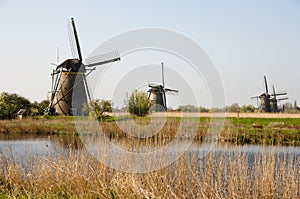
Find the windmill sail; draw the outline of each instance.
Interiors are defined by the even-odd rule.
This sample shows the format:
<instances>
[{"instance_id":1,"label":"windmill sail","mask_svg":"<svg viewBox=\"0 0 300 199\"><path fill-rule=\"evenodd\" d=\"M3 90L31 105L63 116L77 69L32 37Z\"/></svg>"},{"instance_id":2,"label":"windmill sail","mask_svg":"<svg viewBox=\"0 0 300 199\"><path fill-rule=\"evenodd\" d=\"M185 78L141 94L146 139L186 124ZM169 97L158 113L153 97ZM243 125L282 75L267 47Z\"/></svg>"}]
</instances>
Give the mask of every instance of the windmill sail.
<instances>
[{"instance_id":1,"label":"windmill sail","mask_svg":"<svg viewBox=\"0 0 300 199\"><path fill-rule=\"evenodd\" d=\"M277 101L281 101L289 99L288 97L284 97L286 98L281 98L277 99Z\"/></svg>"},{"instance_id":2,"label":"windmill sail","mask_svg":"<svg viewBox=\"0 0 300 199\"><path fill-rule=\"evenodd\" d=\"M163 63L161 63L162 73L162 83L163 87L165 87L164 74L164 67Z\"/></svg>"},{"instance_id":3,"label":"windmill sail","mask_svg":"<svg viewBox=\"0 0 300 199\"><path fill-rule=\"evenodd\" d=\"M75 25L74 18L71 18L72 27L74 34L75 42L77 50L77 52L79 59L80 63L82 61L82 57L81 50L78 37L77 31Z\"/></svg>"},{"instance_id":4,"label":"windmill sail","mask_svg":"<svg viewBox=\"0 0 300 199\"><path fill-rule=\"evenodd\" d=\"M268 88L266 76L264 76L264 80L265 84L266 93L268 96Z\"/></svg>"},{"instance_id":5,"label":"windmill sail","mask_svg":"<svg viewBox=\"0 0 300 199\"><path fill-rule=\"evenodd\" d=\"M102 65L108 63L114 62L120 60L120 57L118 51L113 51L108 53L107 53L96 56L90 57L85 60L85 66L87 67L91 67L99 65Z\"/></svg>"},{"instance_id":6,"label":"windmill sail","mask_svg":"<svg viewBox=\"0 0 300 199\"><path fill-rule=\"evenodd\" d=\"M74 32L73 28L72 23L70 20L67 24L68 24L67 29L68 27L68 35L70 48L72 55L73 58L79 58L78 52L76 48L76 45Z\"/></svg>"},{"instance_id":7,"label":"windmill sail","mask_svg":"<svg viewBox=\"0 0 300 199\"><path fill-rule=\"evenodd\" d=\"M287 95L287 92L283 92L279 93L274 94L276 95L272 94L271 95L271 96L275 96L275 95L278 96L283 95Z\"/></svg>"},{"instance_id":8,"label":"windmill sail","mask_svg":"<svg viewBox=\"0 0 300 199\"><path fill-rule=\"evenodd\" d=\"M179 91L174 89L170 89L166 88L165 91L168 91L178 93Z\"/></svg>"}]
</instances>

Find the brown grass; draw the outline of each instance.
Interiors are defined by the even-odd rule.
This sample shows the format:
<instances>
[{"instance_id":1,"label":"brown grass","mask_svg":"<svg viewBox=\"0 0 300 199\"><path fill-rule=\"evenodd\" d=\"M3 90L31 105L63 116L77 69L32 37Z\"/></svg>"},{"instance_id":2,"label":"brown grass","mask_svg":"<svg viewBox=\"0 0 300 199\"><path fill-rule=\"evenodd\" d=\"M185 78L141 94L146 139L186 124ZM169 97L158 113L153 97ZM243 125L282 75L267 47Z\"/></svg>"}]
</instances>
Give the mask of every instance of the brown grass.
<instances>
[{"instance_id":1,"label":"brown grass","mask_svg":"<svg viewBox=\"0 0 300 199\"><path fill-rule=\"evenodd\" d=\"M274 152L254 155L254 160L250 162L247 156L237 152L234 157L223 152L219 153L213 152L207 155L203 162L197 158L197 154L187 155L183 156L171 165L160 170L148 173L138 174L127 173L108 168L88 155L84 152L77 152L70 150L68 156L58 156L54 159L48 158L31 159L29 166L26 170L14 161L4 161L3 157L0 160L0 196L8 196L14 198L24 197L25 198L275 198L298 198L300 190L299 184L300 178L300 157L294 161L286 156L283 157L282 161L276 161L276 157Z\"/></svg>"},{"instance_id":2,"label":"brown grass","mask_svg":"<svg viewBox=\"0 0 300 199\"><path fill-rule=\"evenodd\" d=\"M300 146L300 120L296 118L241 118L232 117L230 118L225 118L224 128L220 134L216 139L220 142L228 142L238 144L253 144L276 145L287 145ZM160 132L141 141L140 137L147 137L148 131L147 129L141 132L133 127L129 122L132 121L141 127L147 126L150 121L146 118L135 118L133 119L120 117L116 119L124 123L125 129L120 129L114 121L110 117L108 121L102 121L98 123L104 131L106 136L111 140L130 139L135 139L135 142L146 143L165 144L172 140L177 133L181 120L190 121L185 124L184 128L185 134L178 137L183 140L194 136L189 132L196 131L194 140L201 143L205 138L206 133L210 126L210 118L200 117L199 119L192 114L181 118L177 117L167 117L166 122ZM86 133L85 130L82 131L76 127L72 118L64 117L66 118L44 119L33 120L33 119L5 121L0 121L0 139L22 139L28 137L32 138L39 136L74 136ZM150 127L155 130L156 125ZM83 121L82 117L77 122ZM155 118L159 120L160 117ZM135 135L137 138L131 136ZM194 121L200 121L199 123Z\"/></svg>"},{"instance_id":3,"label":"brown grass","mask_svg":"<svg viewBox=\"0 0 300 199\"><path fill-rule=\"evenodd\" d=\"M300 118L300 114L282 113L242 113L226 112L228 113L224 113L220 114L225 116L224 117L228 118L237 117L239 116L241 118ZM190 112L192 113L186 112L168 112L166 113L154 113L154 115L161 115L169 117L211 117L212 113L196 113ZM109 115L114 116L119 116L128 115L128 113L109 113ZM217 114L219 113L214 113Z\"/></svg>"},{"instance_id":4,"label":"brown grass","mask_svg":"<svg viewBox=\"0 0 300 199\"><path fill-rule=\"evenodd\" d=\"M3 139L6 137L17 137L21 135L23 136L26 135L30 136L35 135L58 135L69 134L71 135L76 133L76 129L75 128L74 123L71 119L65 118L57 118L52 120L46 119L32 119L28 118L30 119L20 120L0 120L0 138Z\"/></svg>"}]
</instances>

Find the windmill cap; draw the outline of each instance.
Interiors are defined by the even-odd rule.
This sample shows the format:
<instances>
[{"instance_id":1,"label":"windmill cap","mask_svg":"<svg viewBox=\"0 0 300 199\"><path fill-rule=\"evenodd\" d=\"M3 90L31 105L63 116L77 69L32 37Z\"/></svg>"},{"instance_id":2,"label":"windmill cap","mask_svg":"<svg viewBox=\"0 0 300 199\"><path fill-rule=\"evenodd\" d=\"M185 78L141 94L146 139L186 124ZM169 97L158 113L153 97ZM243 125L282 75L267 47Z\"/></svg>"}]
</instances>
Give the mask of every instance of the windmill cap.
<instances>
[{"instance_id":1,"label":"windmill cap","mask_svg":"<svg viewBox=\"0 0 300 199\"><path fill-rule=\"evenodd\" d=\"M80 60L76 59L69 59L67 60L66 60L57 67L57 69L59 68L63 68L71 72L85 72L85 68Z\"/></svg>"}]
</instances>

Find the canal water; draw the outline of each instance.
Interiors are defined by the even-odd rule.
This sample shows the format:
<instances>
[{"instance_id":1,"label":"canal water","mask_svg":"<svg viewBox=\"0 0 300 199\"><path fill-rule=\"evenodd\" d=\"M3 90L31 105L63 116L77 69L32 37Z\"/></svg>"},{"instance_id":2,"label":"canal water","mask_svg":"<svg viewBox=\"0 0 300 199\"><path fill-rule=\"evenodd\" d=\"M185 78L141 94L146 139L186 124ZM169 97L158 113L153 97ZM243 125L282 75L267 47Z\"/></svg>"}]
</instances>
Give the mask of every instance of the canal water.
<instances>
[{"instance_id":1,"label":"canal water","mask_svg":"<svg viewBox=\"0 0 300 199\"><path fill-rule=\"evenodd\" d=\"M62 155L67 157L70 151L70 147L74 151L86 151L84 147L81 143L78 137L63 137L47 137L29 138L0 140L0 157L4 160L12 160L22 165L26 166L30 160L27 158L46 158L60 156ZM299 164L300 156L300 147L288 146L272 146L250 145L236 145L216 144L212 149L212 150L198 144L192 144L186 152L185 150L186 157L193 156L197 154L199 161L205 162L206 155L210 152L214 152L216 158L226 156L233 160L235 156L245 156L251 167L251 162L254 162L255 157L259 157L263 154L275 154L275 161L291 161L295 164ZM178 153L183 149L179 148L172 148L169 154L171 156Z\"/></svg>"}]
</instances>

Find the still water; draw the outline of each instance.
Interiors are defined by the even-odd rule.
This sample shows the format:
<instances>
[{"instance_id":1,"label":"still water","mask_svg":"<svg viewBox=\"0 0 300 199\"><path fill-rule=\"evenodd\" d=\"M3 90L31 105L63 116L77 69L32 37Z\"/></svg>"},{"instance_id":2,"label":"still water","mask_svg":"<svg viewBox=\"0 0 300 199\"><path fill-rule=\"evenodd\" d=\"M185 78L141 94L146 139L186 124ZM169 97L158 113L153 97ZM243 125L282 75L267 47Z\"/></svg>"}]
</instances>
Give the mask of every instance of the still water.
<instances>
[{"instance_id":1,"label":"still water","mask_svg":"<svg viewBox=\"0 0 300 199\"><path fill-rule=\"evenodd\" d=\"M12 160L24 166L29 163L31 158L50 158L63 155L67 157L70 151L70 147L74 151L86 151L82 145L78 137L65 137L49 137L29 138L0 140L0 158L3 160ZM295 165L299 164L300 156L300 147L288 146L272 146L250 145L238 146L234 145L216 144L211 151L215 153L215 157L222 156L230 157L230 159L234 159L234 157L242 155L247 157L249 164L254 161L254 158L263 154L274 154L277 161L285 160L286 161L292 161ZM200 160L201 159L205 161L205 156L210 150L206 147L201 146L198 144L192 144L185 153L187 157L197 154ZM181 148L173 148L170 152L170 156L182 150Z\"/></svg>"}]
</instances>

